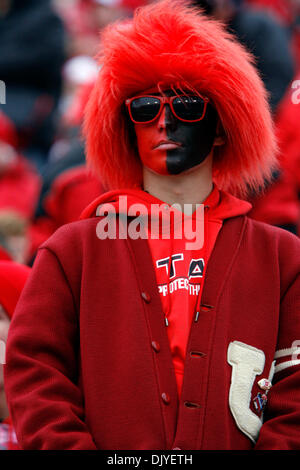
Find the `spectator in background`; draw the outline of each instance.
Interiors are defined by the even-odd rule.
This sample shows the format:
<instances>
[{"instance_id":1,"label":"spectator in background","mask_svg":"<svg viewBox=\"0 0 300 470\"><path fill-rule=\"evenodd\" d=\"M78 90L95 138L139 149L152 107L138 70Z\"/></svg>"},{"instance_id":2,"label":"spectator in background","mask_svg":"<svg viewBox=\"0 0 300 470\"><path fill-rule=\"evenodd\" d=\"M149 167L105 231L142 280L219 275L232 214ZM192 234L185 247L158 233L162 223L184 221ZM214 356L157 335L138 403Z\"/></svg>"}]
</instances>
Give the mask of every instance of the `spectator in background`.
<instances>
[{"instance_id":1,"label":"spectator in background","mask_svg":"<svg viewBox=\"0 0 300 470\"><path fill-rule=\"evenodd\" d=\"M20 218L15 214L11 212L6 212L0 211L0 241L2 248L8 255L10 259L18 262L23 263L27 262L27 254L29 249L28 230L28 226L25 221Z\"/></svg>"},{"instance_id":2,"label":"spectator in background","mask_svg":"<svg viewBox=\"0 0 300 470\"><path fill-rule=\"evenodd\" d=\"M64 20L69 39L68 48L69 56L84 55L88 55L93 57L98 53L99 43L99 31L109 23L124 17L131 16L134 8L147 2L147 0L70 0L62 2L61 0L55 0L56 7Z\"/></svg>"},{"instance_id":3,"label":"spectator in background","mask_svg":"<svg viewBox=\"0 0 300 470\"><path fill-rule=\"evenodd\" d=\"M289 33L291 44L291 49L295 64L296 75L298 75L300 68L300 4L299 0L245 0L247 4L251 5L255 8L264 11L273 16L286 28Z\"/></svg>"},{"instance_id":4,"label":"spectator in background","mask_svg":"<svg viewBox=\"0 0 300 470\"><path fill-rule=\"evenodd\" d=\"M1 0L0 5L0 41L1 45L0 66L0 76L6 85L6 103L2 108L16 125L20 139L19 143L25 155L35 163L40 169L47 159L47 155L55 134L56 114L62 87L62 69L65 59L65 36L63 23L58 15L54 11L50 0Z\"/></svg>"},{"instance_id":5,"label":"spectator in background","mask_svg":"<svg viewBox=\"0 0 300 470\"><path fill-rule=\"evenodd\" d=\"M94 84L89 80L77 88L70 106L66 110L61 122L62 137L53 146L49 160L43 171L43 181L35 214L30 227L30 259L34 258L38 247L62 225L77 220L84 209L97 197L101 195L104 191L100 178L90 172L86 166L84 144L80 137L82 120L85 106Z\"/></svg>"},{"instance_id":6,"label":"spectator in background","mask_svg":"<svg viewBox=\"0 0 300 470\"><path fill-rule=\"evenodd\" d=\"M253 192L250 198L253 208L249 216L257 220L281 227L296 234L299 229L300 207L298 195L299 187L299 171L295 165L298 157L295 153L295 142L298 142L297 135L300 130L293 133L293 144L288 145L288 140L292 133L288 128L291 123L291 116L296 116L290 105L290 85L294 77L296 67L294 63L289 27L283 20L279 21L274 14L262 9L254 8L239 0L195 0L196 4L204 8L207 13L225 22L228 28L235 33L238 38L255 56L257 60L257 66L269 94L269 100L275 122L277 136L279 137L279 156L280 168L273 175L273 180L258 192ZM300 121L296 119L292 125L297 129ZM290 151L287 154L287 145ZM287 125L284 123L287 118Z\"/></svg>"},{"instance_id":7,"label":"spectator in background","mask_svg":"<svg viewBox=\"0 0 300 470\"><path fill-rule=\"evenodd\" d=\"M245 0L245 3L256 8L266 11L277 18L277 20L288 27L290 26L293 21L293 17L295 9L296 4L299 0Z\"/></svg>"},{"instance_id":8,"label":"spectator in background","mask_svg":"<svg viewBox=\"0 0 300 470\"><path fill-rule=\"evenodd\" d=\"M287 92L278 109L275 118L275 127L278 141L279 151L279 158L281 170L277 178L270 187L268 187L263 196L253 201L253 208L249 215L257 220L264 221L283 228L300 236L300 128L300 103L297 103L293 97L294 89L290 88ZM300 74L294 78L300 80Z\"/></svg>"},{"instance_id":9,"label":"spectator in background","mask_svg":"<svg viewBox=\"0 0 300 470\"><path fill-rule=\"evenodd\" d=\"M0 439L0 450L13 450L18 448L15 434L9 416L5 393L3 373L3 366L5 363L5 347L11 319L20 295L30 273L30 268L21 264L8 261L0 261L0 354Z\"/></svg>"},{"instance_id":10,"label":"spectator in background","mask_svg":"<svg viewBox=\"0 0 300 470\"><path fill-rule=\"evenodd\" d=\"M251 8L241 0L194 0L192 3L202 7L209 14L225 22L227 26L257 59L257 66L269 95L270 104L274 113L277 107L284 95L294 75L294 65L291 51L289 34L286 28L270 14L261 10Z\"/></svg>"},{"instance_id":11,"label":"spectator in background","mask_svg":"<svg viewBox=\"0 0 300 470\"><path fill-rule=\"evenodd\" d=\"M21 263L26 262L28 251L28 227L35 211L40 189L41 181L36 169L25 157L17 152L18 142L18 137L15 127L8 117L0 111L0 244L9 257L14 260Z\"/></svg>"},{"instance_id":12,"label":"spectator in background","mask_svg":"<svg viewBox=\"0 0 300 470\"><path fill-rule=\"evenodd\" d=\"M108 23L118 18L130 16L134 7L143 3L143 0L127 0L104 2L100 0L69 0L65 2L54 1L55 8L63 20L67 32L68 46L68 57L62 69L63 83L63 93L60 100L59 113L59 124L55 138L48 154L48 160L42 171L42 185L36 211L30 229L30 259L34 258L38 246L42 243L60 226L78 219L82 211L92 200L101 195L104 189L99 178L90 174L86 167L84 147L81 137L81 126L84 108L99 70L99 66L93 56L98 52L99 44L99 32Z\"/></svg>"},{"instance_id":13,"label":"spectator in background","mask_svg":"<svg viewBox=\"0 0 300 470\"><path fill-rule=\"evenodd\" d=\"M82 143L78 141L72 148L65 157L58 161L48 165L46 174L41 191L35 216L30 227L30 242L29 257L33 260L39 246L44 242L60 227L65 224L78 220L85 207L104 192L100 179L94 175L86 168L84 148Z\"/></svg>"},{"instance_id":14,"label":"spectator in background","mask_svg":"<svg viewBox=\"0 0 300 470\"><path fill-rule=\"evenodd\" d=\"M67 41L67 59L64 64L62 71L63 77L63 94L60 103L60 116L64 116L68 111L68 107L73 105L73 100L77 101L77 94L79 89L94 82L99 70L99 66L94 57L98 54L99 44L99 35L104 26L117 19L131 16L133 7L142 3L146 0L66 0L62 2L59 0L54 0L54 4L56 9L63 21L65 26ZM58 141L54 143L54 149L52 149L48 158L56 157L55 153L58 147L58 153L61 149L64 151L65 142L61 138L61 131L65 130L64 122L60 123Z\"/></svg>"}]
</instances>

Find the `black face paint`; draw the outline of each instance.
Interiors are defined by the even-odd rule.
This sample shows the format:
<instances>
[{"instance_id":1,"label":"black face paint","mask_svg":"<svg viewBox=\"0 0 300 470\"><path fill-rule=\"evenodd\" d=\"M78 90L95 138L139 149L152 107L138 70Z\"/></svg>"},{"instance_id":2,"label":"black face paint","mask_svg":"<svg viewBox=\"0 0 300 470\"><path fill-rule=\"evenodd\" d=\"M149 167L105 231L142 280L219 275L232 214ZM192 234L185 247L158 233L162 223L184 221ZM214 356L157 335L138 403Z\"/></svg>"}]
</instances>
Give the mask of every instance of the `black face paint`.
<instances>
[{"instance_id":1,"label":"black face paint","mask_svg":"<svg viewBox=\"0 0 300 470\"><path fill-rule=\"evenodd\" d=\"M208 103L206 114L203 120L195 123L188 123L178 120L172 113L170 108L166 109L165 117L166 121L166 131L168 139L181 143L181 146L171 150L167 150L166 155L166 165L169 174L175 175L192 168L202 163L211 152L216 134L218 116L216 110Z\"/></svg>"}]
</instances>

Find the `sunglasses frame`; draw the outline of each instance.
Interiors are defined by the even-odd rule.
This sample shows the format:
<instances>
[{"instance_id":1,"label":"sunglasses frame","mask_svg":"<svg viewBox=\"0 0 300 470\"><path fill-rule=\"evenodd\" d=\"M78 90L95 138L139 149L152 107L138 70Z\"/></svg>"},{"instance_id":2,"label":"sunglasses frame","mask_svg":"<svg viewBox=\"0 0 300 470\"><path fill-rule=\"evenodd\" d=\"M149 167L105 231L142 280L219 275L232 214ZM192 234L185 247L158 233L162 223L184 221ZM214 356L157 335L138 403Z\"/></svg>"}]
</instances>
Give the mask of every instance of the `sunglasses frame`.
<instances>
[{"instance_id":1,"label":"sunglasses frame","mask_svg":"<svg viewBox=\"0 0 300 470\"><path fill-rule=\"evenodd\" d=\"M174 116L181 121L189 123L199 122L205 117L207 106L209 102L209 98L203 96L199 94L195 95L184 95L184 94L167 97L167 96L151 95L141 95L135 96L131 98L126 99L125 103L127 107L130 118L134 124L147 124L152 122L156 120L160 115L164 105L168 104ZM196 96L201 98L204 102L203 114L200 118L193 120L187 120L182 118L178 116L174 110L173 103L174 99L182 97L186 97L189 96ZM144 98L146 97L159 99L160 103L160 108L158 112L154 118L148 121L142 121L142 122L134 120L131 111L131 104L133 100L140 98Z\"/></svg>"}]
</instances>

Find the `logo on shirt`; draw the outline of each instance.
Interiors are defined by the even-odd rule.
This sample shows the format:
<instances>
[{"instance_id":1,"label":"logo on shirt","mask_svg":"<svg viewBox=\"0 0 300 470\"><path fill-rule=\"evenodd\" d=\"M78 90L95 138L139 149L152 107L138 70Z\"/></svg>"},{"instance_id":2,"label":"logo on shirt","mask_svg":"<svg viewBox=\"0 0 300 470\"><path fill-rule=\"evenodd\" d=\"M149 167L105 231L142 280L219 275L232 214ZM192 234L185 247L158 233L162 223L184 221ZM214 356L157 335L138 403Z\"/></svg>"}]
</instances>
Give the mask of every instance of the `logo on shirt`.
<instances>
[{"instance_id":1,"label":"logo on shirt","mask_svg":"<svg viewBox=\"0 0 300 470\"><path fill-rule=\"evenodd\" d=\"M195 280L203 277L204 265L204 258L192 259L189 264L188 269L186 269L186 273L183 273L184 265L180 262L184 262L184 253L178 253L169 257L163 258L156 261L156 266L158 269L165 268L165 272L170 282L159 285L159 292L164 296L171 294L175 291L181 290L185 290L189 292L189 295L198 295L200 290L200 284L190 283L190 279ZM181 277L176 273L180 271Z\"/></svg>"},{"instance_id":2,"label":"logo on shirt","mask_svg":"<svg viewBox=\"0 0 300 470\"><path fill-rule=\"evenodd\" d=\"M192 259L190 263L189 272L189 278L202 278L203 276L204 266L204 262L203 258L199 258L201 259L195 259L197 260Z\"/></svg>"},{"instance_id":3,"label":"logo on shirt","mask_svg":"<svg viewBox=\"0 0 300 470\"><path fill-rule=\"evenodd\" d=\"M176 270L175 265L176 261L183 260L184 256L181 252L180 254L176 254L169 257L158 260L156 263L157 268L165 267L166 268L166 272L170 280L171 279L175 277L176 277Z\"/></svg>"}]
</instances>

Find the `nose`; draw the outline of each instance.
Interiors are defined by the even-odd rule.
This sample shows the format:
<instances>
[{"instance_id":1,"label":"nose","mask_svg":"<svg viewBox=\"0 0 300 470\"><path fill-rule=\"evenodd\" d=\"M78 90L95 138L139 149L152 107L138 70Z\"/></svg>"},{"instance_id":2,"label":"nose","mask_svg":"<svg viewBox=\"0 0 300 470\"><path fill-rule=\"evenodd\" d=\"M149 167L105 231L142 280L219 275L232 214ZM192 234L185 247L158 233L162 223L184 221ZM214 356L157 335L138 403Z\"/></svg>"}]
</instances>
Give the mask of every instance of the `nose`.
<instances>
[{"instance_id":1,"label":"nose","mask_svg":"<svg viewBox=\"0 0 300 470\"><path fill-rule=\"evenodd\" d=\"M173 114L169 104L164 104L157 123L159 129L161 130L168 129L173 130L175 129L177 124L177 120L175 116Z\"/></svg>"}]
</instances>

